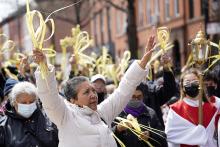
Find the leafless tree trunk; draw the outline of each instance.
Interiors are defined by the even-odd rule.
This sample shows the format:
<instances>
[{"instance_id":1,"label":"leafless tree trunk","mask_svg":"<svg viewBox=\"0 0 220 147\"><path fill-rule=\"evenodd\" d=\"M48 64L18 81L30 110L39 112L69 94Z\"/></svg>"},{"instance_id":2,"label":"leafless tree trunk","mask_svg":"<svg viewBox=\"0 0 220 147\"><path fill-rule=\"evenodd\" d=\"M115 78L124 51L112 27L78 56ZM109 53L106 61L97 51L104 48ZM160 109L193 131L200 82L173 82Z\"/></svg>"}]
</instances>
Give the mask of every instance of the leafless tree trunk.
<instances>
[{"instance_id":1,"label":"leafless tree trunk","mask_svg":"<svg viewBox=\"0 0 220 147\"><path fill-rule=\"evenodd\" d=\"M118 10L127 14L127 26L126 30L127 36L128 46L131 53L131 59L137 59L138 57L137 50L139 45L138 44L137 29L135 13L136 10L134 5L135 1L136 0L126 0L127 4L127 8L126 9L116 4L110 0L97 0L100 1L104 1L110 5L111 6Z\"/></svg>"}]
</instances>

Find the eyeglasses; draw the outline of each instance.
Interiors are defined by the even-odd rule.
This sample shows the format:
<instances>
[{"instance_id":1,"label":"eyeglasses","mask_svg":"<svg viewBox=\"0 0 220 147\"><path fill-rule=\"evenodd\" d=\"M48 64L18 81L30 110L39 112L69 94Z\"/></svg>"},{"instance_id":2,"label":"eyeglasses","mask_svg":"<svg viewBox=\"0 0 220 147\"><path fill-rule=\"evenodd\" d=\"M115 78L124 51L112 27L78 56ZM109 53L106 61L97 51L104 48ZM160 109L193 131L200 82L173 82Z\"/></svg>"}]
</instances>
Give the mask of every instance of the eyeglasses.
<instances>
[{"instance_id":1,"label":"eyeglasses","mask_svg":"<svg viewBox=\"0 0 220 147\"><path fill-rule=\"evenodd\" d=\"M192 85L199 85L199 80L195 80L189 81L191 80L186 80L183 82L183 86L188 87L190 87Z\"/></svg>"}]
</instances>

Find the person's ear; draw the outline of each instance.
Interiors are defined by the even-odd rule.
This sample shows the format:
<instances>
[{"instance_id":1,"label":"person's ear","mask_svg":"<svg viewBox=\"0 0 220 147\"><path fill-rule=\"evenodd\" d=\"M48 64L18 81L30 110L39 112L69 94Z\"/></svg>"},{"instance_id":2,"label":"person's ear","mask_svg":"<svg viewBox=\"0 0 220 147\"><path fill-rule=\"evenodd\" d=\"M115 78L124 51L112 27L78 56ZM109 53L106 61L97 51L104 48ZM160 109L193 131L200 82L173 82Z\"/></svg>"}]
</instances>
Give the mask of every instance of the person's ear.
<instances>
[{"instance_id":1,"label":"person's ear","mask_svg":"<svg viewBox=\"0 0 220 147\"><path fill-rule=\"evenodd\" d=\"M182 87L183 92L185 93L185 87Z\"/></svg>"},{"instance_id":2,"label":"person's ear","mask_svg":"<svg viewBox=\"0 0 220 147\"><path fill-rule=\"evenodd\" d=\"M13 102L13 104L12 104L16 111L18 110L18 106L17 102Z\"/></svg>"},{"instance_id":3,"label":"person's ear","mask_svg":"<svg viewBox=\"0 0 220 147\"><path fill-rule=\"evenodd\" d=\"M218 87L217 83L216 85L215 83L215 89L219 88Z\"/></svg>"},{"instance_id":4,"label":"person's ear","mask_svg":"<svg viewBox=\"0 0 220 147\"><path fill-rule=\"evenodd\" d=\"M75 99L73 98L71 98L70 101L73 105L75 103Z\"/></svg>"}]
</instances>

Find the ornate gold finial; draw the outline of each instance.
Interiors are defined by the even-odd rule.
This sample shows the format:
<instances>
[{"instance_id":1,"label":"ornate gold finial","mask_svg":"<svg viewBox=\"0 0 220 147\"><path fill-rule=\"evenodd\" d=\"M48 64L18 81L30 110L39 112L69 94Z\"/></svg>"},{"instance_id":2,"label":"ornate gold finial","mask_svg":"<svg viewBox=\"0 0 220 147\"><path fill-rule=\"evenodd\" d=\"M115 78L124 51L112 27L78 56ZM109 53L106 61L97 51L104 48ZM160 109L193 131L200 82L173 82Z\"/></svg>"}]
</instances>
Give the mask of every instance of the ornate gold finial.
<instances>
[{"instance_id":1,"label":"ornate gold finial","mask_svg":"<svg viewBox=\"0 0 220 147\"><path fill-rule=\"evenodd\" d=\"M194 40L194 43L198 44L202 44L205 43L206 39L204 31L200 30L201 31L198 31Z\"/></svg>"},{"instance_id":2,"label":"ornate gold finial","mask_svg":"<svg viewBox=\"0 0 220 147\"><path fill-rule=\"evenodd\" d=\"M170 37L170 30L166 27L159 27L157 30L157 37L160 44L161 48L163 51L164 52L165 51L165 47L169 41Z\"/></svg>"},{"instance_id":3,"label":"ornate gold finial","mask_svg":"<svg viewBox=\"0 0 220 147\"><path fill-rule=\"evenodd\" d=\"M209 48L210 44L209 40L206 39L205 32L200 29L197 33L195 38L194 38L190 44L192 49L193 61L198 65L202 65L208 58Z\"/></svg>"}]
</instances>

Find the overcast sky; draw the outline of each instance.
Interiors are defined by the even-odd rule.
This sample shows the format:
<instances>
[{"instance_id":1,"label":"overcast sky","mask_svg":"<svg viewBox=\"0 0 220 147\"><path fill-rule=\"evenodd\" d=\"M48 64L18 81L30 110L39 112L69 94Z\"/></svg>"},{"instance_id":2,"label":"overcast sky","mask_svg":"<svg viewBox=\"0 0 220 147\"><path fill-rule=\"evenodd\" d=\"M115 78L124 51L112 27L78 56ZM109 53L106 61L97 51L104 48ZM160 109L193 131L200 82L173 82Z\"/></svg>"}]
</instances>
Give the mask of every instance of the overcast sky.
<instances>
[{"instance_id":1,"label":"overcast sky","mask_svg":"<svg viewBox=\"0 0 220 147\"><path fill-rule=\"evenodd\" d=\"M18 8L18 7L22 6L26 4L26 0L0 0L0 22L5 18L7 18L11 13L15 12ZM29 0L31 1L33 0Z\"/></svg>"}]
</instances>

